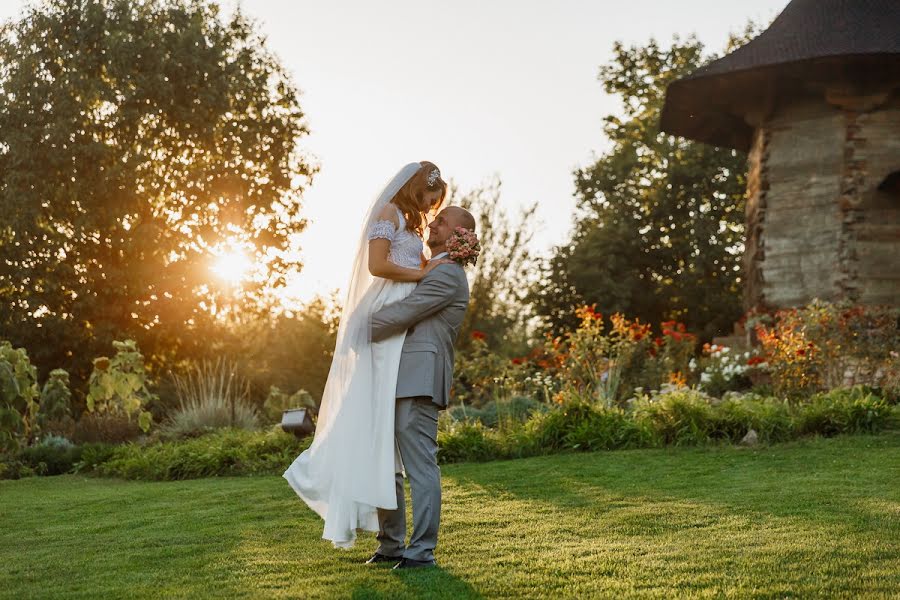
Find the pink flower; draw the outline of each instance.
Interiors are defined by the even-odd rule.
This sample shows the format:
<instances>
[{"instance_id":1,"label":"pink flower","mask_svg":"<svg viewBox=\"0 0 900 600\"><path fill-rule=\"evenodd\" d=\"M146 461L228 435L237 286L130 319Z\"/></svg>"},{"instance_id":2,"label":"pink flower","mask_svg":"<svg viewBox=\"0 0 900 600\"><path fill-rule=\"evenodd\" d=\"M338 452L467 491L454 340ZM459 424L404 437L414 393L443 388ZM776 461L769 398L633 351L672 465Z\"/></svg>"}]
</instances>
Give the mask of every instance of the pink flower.
<instances>
[{"instance_id":1,"label":"pink flower","mask_svg":"<svg viewBox=\"0 0 900 600\"><path fill-rule=\"evenodd\" d=\"M475 264L481 250L479 241L474 231L469 230L462 227L456 227L448 240L446 245L450 260L451 259L462 265L470 264Z\"/></svg>"}]
</instances>

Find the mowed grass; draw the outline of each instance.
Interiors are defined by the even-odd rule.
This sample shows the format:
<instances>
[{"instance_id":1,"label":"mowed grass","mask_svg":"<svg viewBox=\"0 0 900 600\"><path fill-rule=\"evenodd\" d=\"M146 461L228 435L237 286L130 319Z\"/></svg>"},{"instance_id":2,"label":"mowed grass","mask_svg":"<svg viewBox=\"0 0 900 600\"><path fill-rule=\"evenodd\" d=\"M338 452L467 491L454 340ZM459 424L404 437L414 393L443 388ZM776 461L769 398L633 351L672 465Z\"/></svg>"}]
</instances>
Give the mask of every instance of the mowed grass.
<instances>
[{"instance_id":1,"label":"mowed grass","mask_svg":"<svg viewBox=\"0 0 900 600\"><path fill-rule=\"evenodd\" d=\"M900 597L900 431L879 435L810 440L758 449L726 447L627 451L560 455L511 461L443 466L443 521L436 553L440 568L402 572L362 564L376 546L373 534L363 534L355 549L340 552L321 539L321 523L278 476L221 478L176 482L138 482L68 476L0 482L0 598L226 597L231 598L410 598L847 597Z\"/></svg>"}]
</instances>

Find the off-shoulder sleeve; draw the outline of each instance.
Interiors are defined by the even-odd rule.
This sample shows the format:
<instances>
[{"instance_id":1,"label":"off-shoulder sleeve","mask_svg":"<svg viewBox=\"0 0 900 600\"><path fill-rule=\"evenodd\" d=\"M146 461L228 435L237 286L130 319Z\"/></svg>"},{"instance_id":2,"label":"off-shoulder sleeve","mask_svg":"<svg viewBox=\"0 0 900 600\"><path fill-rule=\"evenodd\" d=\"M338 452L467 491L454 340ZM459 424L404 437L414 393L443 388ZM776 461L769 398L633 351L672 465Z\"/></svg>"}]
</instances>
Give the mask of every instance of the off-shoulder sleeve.
<instances>
[{"instance_id":1,"label":"off-shoulder sleeve","mask_svg":"<svg viewBox=\"0 0 900 600\"><path fill-rule=\"evenodd\" d=\"M370 227L368 233L368 239L370 240L378 238L381 238L393 241L396 231L396 227L390 220L380 220L373 223Z\"/></svg>"}]
</instances>

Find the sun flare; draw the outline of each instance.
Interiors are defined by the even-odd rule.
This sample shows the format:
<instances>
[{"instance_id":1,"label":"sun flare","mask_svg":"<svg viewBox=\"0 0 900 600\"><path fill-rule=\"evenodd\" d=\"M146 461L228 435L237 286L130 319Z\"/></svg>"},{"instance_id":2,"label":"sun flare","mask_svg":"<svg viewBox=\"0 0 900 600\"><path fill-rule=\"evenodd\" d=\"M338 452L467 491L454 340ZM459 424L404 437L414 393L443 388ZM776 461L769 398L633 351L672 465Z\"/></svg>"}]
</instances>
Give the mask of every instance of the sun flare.
<instances>
[{"instance_id":1,"label":"sun flare","mask_svg":"<svg viewBox=\"0 0 900 600\"><path fill-rule=\"evenodd\" d=\"M211 269L218 277L232 285L236 285L247 279L253 266L252 263L244 252L240 250L233 249L233 250L226 251L216 257Z\"/></svg>"}]
</instances>

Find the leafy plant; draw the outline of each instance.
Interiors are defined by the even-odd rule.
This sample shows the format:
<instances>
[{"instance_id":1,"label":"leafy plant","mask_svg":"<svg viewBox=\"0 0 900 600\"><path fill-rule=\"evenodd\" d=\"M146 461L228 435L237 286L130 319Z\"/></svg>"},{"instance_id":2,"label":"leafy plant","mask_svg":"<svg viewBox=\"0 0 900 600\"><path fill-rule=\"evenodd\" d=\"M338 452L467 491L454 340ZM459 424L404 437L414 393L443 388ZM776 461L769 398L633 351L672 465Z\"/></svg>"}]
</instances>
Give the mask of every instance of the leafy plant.
<instances>
[{"instance_id":1,"label":"leafy plant","mask_svg":"<svg viewBox=\"0 0 900 600\"><path fill-rule=\"evenodd\" d=\"M50 374L41 391L38 415L38 422L42 430L51 421L61 421L71 417L70 403L71 397L71 392L69 388L69 376L66 370L60 369L54 369Z\"/></svg>"},{"instance_id":2,"label":"leafy plant","mask_svg":"<svg viewBox=\"0 0 900 600\"><path fill-rule=\"evenodd\" d=\"M117 354L111 359L102 356L94 360L94 369L89 380L89 391L87 397L87 408L89 412L102 414L124 414L129 420L133 417L137 417L138 426L145 432L150 429L152 422L152 414L144 408L148 402L156 398L147 388L143 357L133 340L112 342Z\"/></svg>"},{"instance_id":3,"label":"leafy plant","mask_svg":"<svg viewBox=\"0 0 900 600\"><path fill-rule=\"evenodd\" d=\"M25 348L14 349L8 341L1 341L0 346L0 450L15 450L26 443L36 425L35 420L39 407L35 400L38 395L36 369L31 363Z\"/></svg>"}]
</instances>

